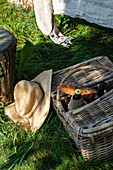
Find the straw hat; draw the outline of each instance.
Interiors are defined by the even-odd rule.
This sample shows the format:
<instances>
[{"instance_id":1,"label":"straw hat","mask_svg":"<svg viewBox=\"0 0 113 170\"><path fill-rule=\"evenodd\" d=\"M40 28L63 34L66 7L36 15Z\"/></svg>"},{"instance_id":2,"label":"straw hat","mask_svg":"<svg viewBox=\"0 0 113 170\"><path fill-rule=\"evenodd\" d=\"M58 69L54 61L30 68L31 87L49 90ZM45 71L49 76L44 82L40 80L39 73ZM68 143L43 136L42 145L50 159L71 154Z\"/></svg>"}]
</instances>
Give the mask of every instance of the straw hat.
<instances>
[{"instance_id":1,"label":"straw hat","mask_svg":"<svg viewBox=\"0 0 113 170\"><path fill-rule=\"evenodd\" d=\"M41 124L42 125L48 114L50 106L50 102L51 84L52 74L52 70L47 70L49 71L45 71L40 74L31 81L23 80L17 83L14 89L14 98L15 102L9 105L5 110L5 114L11 119L15 122L19 122L17 123L22 124L29 126L30 126L31 130L33 131L40 128Z\"/></svg>"}]
</instances>

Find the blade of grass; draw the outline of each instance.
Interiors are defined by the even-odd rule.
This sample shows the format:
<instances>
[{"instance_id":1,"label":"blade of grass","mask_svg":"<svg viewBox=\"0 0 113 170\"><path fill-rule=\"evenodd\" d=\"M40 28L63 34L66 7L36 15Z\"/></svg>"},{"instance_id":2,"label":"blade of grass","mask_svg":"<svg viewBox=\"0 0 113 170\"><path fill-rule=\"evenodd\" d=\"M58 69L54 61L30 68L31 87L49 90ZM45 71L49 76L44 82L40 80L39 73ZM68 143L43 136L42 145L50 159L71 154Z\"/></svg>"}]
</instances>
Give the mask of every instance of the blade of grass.
<instances>
[{"instance_id":1,"label":"blade of grass","mask_svg":"<svg viewBox=\"0 0 113 170\"><path fill-rule=\"evenodd\" d=\"M22 156L20 160L19 164L21 164L23 160L26 155L34 145L33 143L26 151Z\"/></svg>"}]
</instances>

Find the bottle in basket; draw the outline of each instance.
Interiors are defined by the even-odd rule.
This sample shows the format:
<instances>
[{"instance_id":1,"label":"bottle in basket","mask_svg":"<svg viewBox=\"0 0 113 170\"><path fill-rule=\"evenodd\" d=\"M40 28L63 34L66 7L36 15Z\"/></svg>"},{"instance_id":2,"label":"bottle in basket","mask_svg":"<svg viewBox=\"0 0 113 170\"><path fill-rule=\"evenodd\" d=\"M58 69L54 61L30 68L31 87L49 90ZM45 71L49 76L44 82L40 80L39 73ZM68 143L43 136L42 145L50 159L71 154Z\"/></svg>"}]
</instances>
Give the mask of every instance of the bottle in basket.
<instances>
[{"instance_id":1,"label":"bottle in basket","mask_svg":"<svg viewBox=\"0 0 113 170\"><path fill-rule=\"evenodd\" d=\"M106 83L103 81L99 83L99 85L98 96L100 97L105 94L104 93Z\"/></svg>"},{"instance_id":2,"label":"bottle in basket","mask_svg":"<svg viewBox=\"0 0 113 170\"><path fill-rule=\"evenodd\" d=\"M83 99L81 95L81 90L80 89L76 89L75 92L76 93L72 96L68 105L68 110L76 109L77 108L83 105Z\"/></svg>"}]
</instances>

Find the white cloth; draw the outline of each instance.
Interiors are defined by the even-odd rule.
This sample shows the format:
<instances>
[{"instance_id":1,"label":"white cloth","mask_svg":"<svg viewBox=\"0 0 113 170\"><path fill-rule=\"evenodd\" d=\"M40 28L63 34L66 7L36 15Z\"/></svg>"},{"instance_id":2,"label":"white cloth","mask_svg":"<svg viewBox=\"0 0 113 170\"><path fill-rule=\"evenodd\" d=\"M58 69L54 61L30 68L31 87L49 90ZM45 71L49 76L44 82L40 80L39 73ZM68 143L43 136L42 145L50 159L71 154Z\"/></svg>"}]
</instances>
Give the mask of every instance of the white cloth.
<instances>
[{"instance_id":1,"label":"white cloth","mask_svg":"<svg viewBox=\"0 0 113 170\"><path fill-rule=\"evenodd\" d=\"M113 1L111 0L34 0L34 6L37 24L38 26L44 34L49 35L50 35L50 37L55 43L64 45L65 46L69 43L70 45L71 41L70 43L71 38L67 38L67 37L60 33L56 26L53 16L53 15L58 14L68 15L71 17L76 18L78 17L86 20L91 23L93 23L109 28L113 28Z\"/></svg>"},{"instance_id":2,"label":"white cloth","mask_svg":"<svg viewBox=\"0 0 113 170\"><path fill-rule=\"evenodd\" d=\"M74 18L77 17L82 18L88 21L88 22L97 24L105 27L112 28L113 28L113 0L53 0L54 15L55 14L60 14L69 15L69 16Z\"/></svg>"},{"instance_id":3,"label":"white cloth","mask_svg":"<svg viewBox=\"0 0 113 170\"><path fill-rule=\"evenodd\" d=\"M50 35L50 34L52 30L52 21L53 11L52 0L34 0L34 7L35 13L37 24L41 31L46 35Z\"/></svg>"}]
</instances>

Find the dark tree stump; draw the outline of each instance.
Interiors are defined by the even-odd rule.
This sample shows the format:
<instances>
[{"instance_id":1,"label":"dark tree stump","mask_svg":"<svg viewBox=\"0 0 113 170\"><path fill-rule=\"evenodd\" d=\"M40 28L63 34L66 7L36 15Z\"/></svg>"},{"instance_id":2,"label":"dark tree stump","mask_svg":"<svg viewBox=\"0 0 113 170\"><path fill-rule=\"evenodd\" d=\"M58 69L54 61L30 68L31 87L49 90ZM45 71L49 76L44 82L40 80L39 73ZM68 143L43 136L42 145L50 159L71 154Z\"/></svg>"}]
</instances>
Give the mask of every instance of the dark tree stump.
<instances>
[{"instance_id":1,"label":"dark tree stump","mask_svg":"<svg viewBox=\"0 0 113 170\"><path fill-rule=\"evenodd\" d=\"M13 99L14 82L14 78L15 64L16 48L16 39L13 34L12 34L8 31L2 28L0 28L0 102L5 102Z\"/></svg>"}]
</instances>

